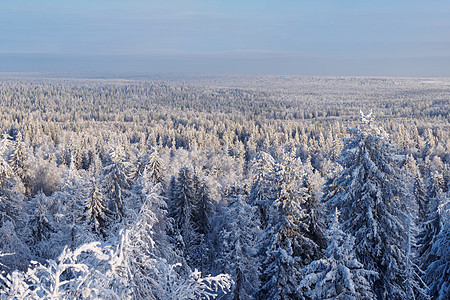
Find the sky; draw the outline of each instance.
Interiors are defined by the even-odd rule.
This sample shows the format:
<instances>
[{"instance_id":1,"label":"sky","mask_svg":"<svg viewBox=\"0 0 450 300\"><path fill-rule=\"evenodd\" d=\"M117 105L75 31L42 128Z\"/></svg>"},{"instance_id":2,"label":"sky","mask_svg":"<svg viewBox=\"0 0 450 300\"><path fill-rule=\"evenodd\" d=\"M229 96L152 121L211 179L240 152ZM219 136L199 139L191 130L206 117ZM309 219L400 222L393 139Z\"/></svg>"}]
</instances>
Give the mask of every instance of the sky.
<instances>
[{"instance_id":1,"label":"sky","mask_svg":"<svg viewBox=\"0 0 450 300\"><path fill-rule=\"evenodd\" d=\"M257 74L373 76L450 77L450 0L354 0L269 0L122 0L6 0L0 2L0 72L117 72L228 74Z\"/></svg>"}]
</instances>

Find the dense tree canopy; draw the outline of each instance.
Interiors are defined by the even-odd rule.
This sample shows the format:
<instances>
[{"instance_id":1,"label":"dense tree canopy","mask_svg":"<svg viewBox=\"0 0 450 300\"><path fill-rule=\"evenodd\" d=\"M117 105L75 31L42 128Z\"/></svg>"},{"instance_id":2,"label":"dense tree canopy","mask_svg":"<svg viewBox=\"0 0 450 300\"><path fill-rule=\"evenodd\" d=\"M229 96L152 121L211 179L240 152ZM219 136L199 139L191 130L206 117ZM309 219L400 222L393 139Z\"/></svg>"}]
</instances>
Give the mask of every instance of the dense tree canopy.
<instances>
[{"instance_id":1,"label":"dense tree canopy","mask_svg":"<svg viewBox=\"0 0 450 300\"><path fill-rule=\"evenodd\" d=\"M448 218L450 143L449 135L450 87L447 79L360 78L267 76L177 77L171 81L20 78L13 79L3 76L0 82L0 287L0 298L49 298L192 299L217 297L221 299L290 299L322 297L325 288L331 297L372 297L387 299L424 296L415 286L432 298L448 299ZM359 109L375 113L357 118ZM343 281L343 289L327 289ZM340 219L333 218L336 207L341 212Z\"/></svg>"}]
</instances>

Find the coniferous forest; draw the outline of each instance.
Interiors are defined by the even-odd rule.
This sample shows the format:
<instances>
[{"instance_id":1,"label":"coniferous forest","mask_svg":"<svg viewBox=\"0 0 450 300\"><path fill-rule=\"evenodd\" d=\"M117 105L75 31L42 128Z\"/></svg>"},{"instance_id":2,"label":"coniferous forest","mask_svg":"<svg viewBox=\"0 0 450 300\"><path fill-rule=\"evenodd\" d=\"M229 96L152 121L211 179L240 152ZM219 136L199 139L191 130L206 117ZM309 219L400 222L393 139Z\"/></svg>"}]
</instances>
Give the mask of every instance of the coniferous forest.
<instances>
[{"instance_id":1,"label":"coniferous forest","mask_svg":"<svg viewBox=\"0 0 450 300\"><path fill-rule=\"evenodd\" d=\"M248 76L175 76L168 78L86 79L8 77L2 74L0 81L0 299L443 299L450 299L450 79L429 79L342 77Z\"/></svg>"}]
</instances>

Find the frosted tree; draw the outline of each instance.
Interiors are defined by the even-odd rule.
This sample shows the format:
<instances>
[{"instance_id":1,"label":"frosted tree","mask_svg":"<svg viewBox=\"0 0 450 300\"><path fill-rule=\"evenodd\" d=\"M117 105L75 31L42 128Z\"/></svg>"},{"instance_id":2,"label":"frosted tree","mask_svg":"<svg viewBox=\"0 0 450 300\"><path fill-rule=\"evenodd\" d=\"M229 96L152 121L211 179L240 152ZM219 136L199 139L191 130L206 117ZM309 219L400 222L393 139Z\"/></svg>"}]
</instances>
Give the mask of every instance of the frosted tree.
<instances>
[{"instance_id":1,"label":"frosted tree","mask_svg":"<svg viewBox=\"0 0 450 300\"><path fill-rule=\"evenodd\" d=\"M442 300L450 298L450 284L449 280L450 268L450 202L448 194L444 202L440 205L439 210L442 217L442 228L431 247L429 256L433 258L433 260L426 269L424 278L429 287L429 294L432 299L437 299Z\"/></svg>"},{"instance_id":2,"label":"frosted tree","mask_svg":"<svg viewBox=\"0 0 450 300\"><path fill-rule=\"evenodd\" d=\"M193 218L194 212L196 209L195 204L196 206L195 200L196 192L194 184L192 171L187 166L180 169L175 185L171 207L172 210L169 215L173 218L176 229L176 234L178 233L182 239L180 246L184 256L191 265L195 260L196 253L190 253L190 249L199 242L199 236L198 236Z\"/></svg>"},{"instance_id":3,"label":"frosted tree","mask_svg":"<svg viewBox=\"0 0 450 300\"><path fill-rule=\"evenodd\" d=\"M93 232L102 237L106 239L106 230L110 221L111 221L112 215L111 211L108 209L106 200L101 190L94 181L90 190L88 196L85 200L85 206L84 215L85 223L90 226Z\"/></svg>"},{"instance_id":4,"label":"frosted tree","mask_svg":"<svg viewBox=\"0 0 450 300\"><path fill-rule=\"evenodd\" d=\"M145 169L147 177L155 184L163 182L163 176L164 166L162 161L157 150L153 150L152 152L148 153L148 152L143 155L138 159L136 168L134 174L134 179L138 179L143 174Z\"/></svg>"},{"instance_id":5,"label":"frosted tree","mask_svg":"<svg viewBox=\"0 0 450 300\"><path fill-rule=\"evenodd\" d=\"M204 179L200 179L198 175L194 175L195 199L195 209L193 213L194 215L194 221L198 228L198 232L203 234L207 234L211 228L211 219L213 212L214 208L214 204L212 200L209 195L210 194L208 184Z\"/></svg>"},{"instance_id":6,"label":"frosted tree","mask_svg":"<svg viewBox=\"0 0 450 300\"><path fill-rule=\"evenodd\" d=\"M231 287L232 281L229 275L224 274L203 277L198 270L191 271L188 266L181 265L182 258L177 256L165 235L164 225L167 221L165 215L165 202L161 196L161 184L145 187L146 198L137 218L134 223L120 234L119 243L112 255L109 263L112 267L107 276L115 279L116 285L112 281L106 282L109 285L122 287L122 291L116 289L115 293L146 299L213 299L220 293L226 293Z\"/></svg>"},{"instance_id":7,"label":"frosted tree","mask_svg":"<svg viewBox=\"0 0 450 300\"><path fill-rule=\"evenodd\" d=\"M115 149L109 153L109 163L104 167L102 183L105 196L110 200L109 207L110 209L116 219L121 220L125 215L123 202L132 184L130 177L129 171L126 164L123 160L123 153L121 153L120 149Z\"/></svg>"},{"instance_id":8,"label":"frosted tree","mask_svg":"<svg viewBox=\"0 0 450 300\"><path fill-rule=\"evenodd\" d=\"M51 196L52 201L50 213L54 214L63 214L67 217L57 223L66 223L64 224L70 228L70 244L71 250L74 250L77 246L86 242L86 237L83 236L85 232L83 226L79 222L84 216L84 201L88 192L88 185L84 178L79 173L73 160L72 159L68 171L64 175L64 185L61 191L57 191ZM64 228L59 228L60 233L66 229Z\"/></svg>"},{"instance_id":9,"label":"frosted tree","mask_svg":"<svg viewBox=\"0 0 450 300\"><path fill-rule=\"evenodd\" d=\"M302 279L297 289L300 298L309 299L374 299L374 295L372 286L373 278L377 277L377 272L365 269L362 263L358 261L355 254L354 247L355 238L343 232L339 223L337 208L329 227L327 231L328 243L325 253L325 257L318 260L313 261L302 270Z\"/></svg>"},{"instance_id":10,"label":"frosted tree","mask_svg":"<svg viewBox=\"0 0 450 300\"><path fill-rule=\"evenodd\" d=\"M308 236L309 226L303 222L306 210L302 208L305 198L301 197L296 186L296 182L290 171L289 164L287 168L282 165L278 165L274 181L275 199L272 203L272 210L274 213L272 220L263 235L260 253L262 261L261 287L257 294L257 299L295 299L296 295L295 291L300 278L300 270L307 264L316 259L321 255L320 246Z\"/></svg>"},{"instance_id":11,"label":"frosted tree","mask_svg":"<svg viewBox=\"0 0 450 300\"><path fill-rule=\"evenodd\" d=\"M420 175L420 173L417 173L417 174L414 181L413 190L414 197L416 204L418 208L418 222L421 223L425 220L427 212L427 207L428 199L425 187L423 181L423 180Z\"/></svg>"},{"instance_id":12,"label":"frosted tree","mask_svg":"<svg viewBox=\"0 0 450 300\"><path fill-rule=\"evenodd\" d=\"M22 204L24 197L18 184L20 184L20 180L15 176L13 171L7 162L2 158L0 152L0 222L9 220L15 222L19 220L21 215L20 213Z\"/></svg>"},{"instance_id":13,"label":"frosted tree","mask_svg":"<svg viewBox=\"0 0 450 300\"><path fill-rule=\"evenodd\" d=\"M307 176L304 180L304 186L300 190L301 205L302 211L302 216L301 220L304 225L303 234L317 245L313 248L313 252L312 256L317 257L319 256L320 249L324 249L326 246L326 238L324 232L326 228L324 222L325 217L324 208L317 193L314 190L314 176Z\"/></svg>"},{"instance_id":14,"label":"frosted tree","mask_svg":"<svg viewBox=\"0 0 450 300\"><path fill-rule=\"evenodd\" d=\"M4 271L9 273L17 269L22 270L26 269L27 264L32 258L31 252L29 247L17 232L16 228L13 222L9 220L3 220L0 224L0 253L9 254L4 256L0 255L0 273Z\"/></svg>"},{"instance_id":15,"label":"frosted tree","mask_svg":"<svg viewBox=\"0 0 450 300\"><path fill-rule=\"evenodd\" d=\"M198 175L194 175L193 180L195 189L194 206L192 219L195 231L198 235L197 242L190 252L197 254L194 265L198 267L201 272L205 272L211 264L212 246L209 240L209 235L211 231L211 219L213 215L214 205L209 193L209 189L206 181L198 177Z\"/></svg>"},{"instance_id":16,"label":"frosted tree","mask_svg":"<svg viewBox=\"0 0 450 300\"><path fill-rule=\"evenodd\" d=\"M421 277L424 273L418 266L415 262L416 260L416 241L415 243L416 228L410 213L407 220L407 233L408 237L407 239L405 259L406 259L405 264L404 278L405 294L406 299L429 299L427 295L428 288L424 281L423 281Z\"/></svg>"},{"instance_id":17,"label":"frosted tree","mask_svg":"<svg viewBox=\"0 0 450 300\"><path fill-rule=\"evenodd\" d=\"M163 162L159 156L158 152L155 150L150 154L147 168L147 172L149 177L154 184L161 183L163 182L163 175L164 167Z\"/></svg>"},{"instance_id":18,"label":"frosted tree","mask_svg":"<svg viewBox=\"0 0 450 300\"><path fill-rule=\"evenodd\" d=\"M33 210L34 212L30 220L28 225L31 230L30 244L34 245L43 241L47 241L50 237L51 233L55 231L53 226L50 222L47 212L48 198L43 192L39 192L32 200Z\"/></svg>"},{"instance_id":19,"label":"frosted tree","mask_svg":"<svg viewBox=\"0 0 450 300\"><path fill-rule=\"evenodd\" d=\"M230 199L230 205L224 209L224 224L219 234L221 243L221 252L219 260L224 267L224 271L232 276L235 283L231 292L230 298L237 299L251 299L253 295L259 288L259 262L257 257L258 243L262 233L259 227L259 221L256 212L256 208L251 206L245 202L244 195L238 195Z\"/></svg>"},{"instance_id":20,"label":"frosted tree","mask_svg":"<svg viewBox=\"0 0 450 300\"><path fill-rule=\"evenodd\" d=\"M22 182L27 190L29 190L29 166L27 162L28 158L27 150L25 144L22 140L22 135L20 131L14 143L12 152L9 159L9 164L14 172Z\"/></svg>"},{"instance_id":21,"label":"frosted tree","mask_svg":"<svg viewBox=\"0 0 450 300\"><path fill-rule=\"evenodd\" d=\"M271 155L265 152L259 152L253 160L251 167L252 175L252 184L250 192L249 204L258 206L262 227L264 228L268 226L269 220L271 214L270 209L272 200L273 202L272 184L269 177L273 175L275 165L275 161Z\"/></svg>"},{"instance_id":22,"label":"frosted tree","mask_svg":"<svg viewBox=\"0 0 450 300\"><path fill-rule=\"evenodd\" d=\"M352 138L346 140L346 144L340 156L340 162L344 168L337 177L329 181L326 188L325 200L331 209L337 208L341 211L343 230L355 237L355 249L356 257L363 265L365 269L372 270L379 273L379 277L374 283L374 290L378 299L397 299L405 297L402 272L405 268L405 246L407 238L406 229L407 210L406 200L407 190L404 184L404 173L397 166L396 157L393 153L393 148L387 140L388 136L382 129L373 125L373 117L371 113L367 115L361 113L360 122L360 129L351 129Z\"/></svg>"},{"instance_id":23,"label":"frosted tree","mask_svg":"<svg viewBox=\"0 0 450 300\"><path fill-rule=\"evenodd\" d=\"M428 190L428 195L427 200L425 203L425 215L424 219L420 225L420 231L417 237L417 242L419 247L418 252L421 262L421 267L424 271L431 262L435 259L431 250L432 247L435 242L437 236L441 230L442 224L441 214L438 207L443 204L445 199L445 194L443 191L443 180L442 175L438 173L434 173L430 180L430 184Z\"/></svg>"}]
</instances>

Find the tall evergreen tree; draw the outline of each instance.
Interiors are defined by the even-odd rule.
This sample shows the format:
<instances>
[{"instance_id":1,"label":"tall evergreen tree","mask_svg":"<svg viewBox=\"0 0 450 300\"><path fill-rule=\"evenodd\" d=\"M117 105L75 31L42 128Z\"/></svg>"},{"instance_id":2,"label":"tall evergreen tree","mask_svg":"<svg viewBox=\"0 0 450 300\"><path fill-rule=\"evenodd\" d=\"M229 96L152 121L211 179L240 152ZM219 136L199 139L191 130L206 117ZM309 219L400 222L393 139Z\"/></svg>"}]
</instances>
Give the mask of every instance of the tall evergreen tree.
<instances>
[{"instance_id":1,"label":"tall evergreen tree","mask_svg":"<svg viewBox=\"0 0 450 300\"><path fill-rule=\"evenodd\" d=\"M191 252L197 254L194 264L202 273L211 268L212 258L212 254L211 252L213 249L211 244L209 235L212 229L211 219L213 215L214 205L211 198L210 198L208 185L204 180L199 178L197 174L193 178L195 191L194 206L192 220L194 224L194 229L198 236L197 242L191 250Z\"/></svg>"},{"instance_id":2,"label":"tall evergreen tree","mask_svg":"<svg viewBox=\"0 0 450 300\"><path fill-rule=\"evenodd\" d=\"M19 132L14 143L12 152L9 159L9 164L14 172L20 179L24 185L27 194L29 194L30 183L29 172L29 167L27 163L28 158L27 151L25 144L22 140L22 136L20 132Z\"/></svg>"},{"instance_id":3,"label":"tall evergreen tree","mask_svg":"<svg viewBox=\"0 0 450 300\"><path fill-rule=\"evenodd\" d=\"M258 250L257 246L262 233L259 227L259 220L256 213L256 207L251 206L245 202L244 195L236 195L230 199L230 203L228 207L224 208L224 224L219 234L221 242L221 255L219 259L222 265L224 266L223 271L231 275L235 283L229 297L236 300L241 299L251 299L259 287L259 263L256 255Z\"/></svg>"},{"instance_id":4,"label":"tall evergreen tree","mask_svg":"<svg viewBox=\"0 0 450 300\"><path fill-rule=\"evenodd\" d=\"M50 237L51 233L55 231L53 225L51 224L47 214L47 197L41 190L31 201L32 209L34 213L30 217L29 223L28 225L31 230L31 235L29 241L30 245L35 245L43 241L47 241Z\"/></svg>"},{"instance_id":5,"label":"tall evergreen tree","mask_svg":"<svg viewBox=\"0 0 450 300\"><path fill-rule=\"evenodd\" d=\"M300 196L302 199L301 203L302 211L302 223L306 226L302 233L311 240L317 245L314 256L316 257L321 256L318 254L318 250L324 249L326 246L325 228L326 229L324 221L325 218L324 207L322 203L314 191L314 187L311 181L311 177L305 176L304 185L300 192Z\"/></svg>"},{"instance_id":6,"label":"tall evergreen tree","mask_svg":"<svg viewBox=\"0 0 450 300\"><path fill-rule=\"evenodd\" d=\"M194 176L191 170L186 167L180 168L173 192L173 202L171 205L171 209L170 216L173 218L176 231L182 238L181 245L181 252L191 266L195 265L197 253L191 251L199 242L199 237L196 231L196 227L194 221L194 212L196 209L196 204L195 200L196 192L194 184Z\"/></svg>"},{"instance_id":7,"label":"tall evergreen tree","mask_svg":"<svg viewBox=\"0 0 450 300\"><path fill-rule=\"evenodd\" d=\"M261 287L256 295L258 299L296 299L296 288L300 279L300 272L303 267L321 256L321 248L311 237L315 236L310 231L310 225L303 222L309 220L306 215L308 210L306 207L310 197L305 193L300 193L295 174L297 171L288 164L286 166L279 164L274 175L274 189L275 199L272 203L271 211L274 212L270 222L263 236L260 253L262 261Z\"/></svg>"},{"instance_id":8,"label":"tall evergreen tree","mask_svg":"<svg viewBox=\"0 0 450 300\"><path fill-rule=\"evenodd\" d=\"M425 187L423 181L423 180L420 175L420 173L417 173L417 174L414 181L413 190L414 197L416 204L418 208L418 214L417 223L419 224L425 221L426 216L427 212L427 207L428 199Z\"/></svg>"},{"instance_id":9,"label":"tall evergreen tree","mask_svg":"<svg viewBox=\"0 0 450 300\"><path fill-rule=\"evenodd\" d=\"M271 215L271 203L273 200L273 195L271 177L274 174L275 162L273 158L270 154L260 151L253 160L251 169L252 171L252 186L251 186L249 202L250 204L258 207L262 227L265 228L269 225L269 219Z\"/></svg>"},{"instance_id":10,"label":"tall evergreen tree","mask_svg":"<svg viewBox=\"0 0 450 300\"><path fill-rule=\"evenodd\" d=\"M94 181L90 190L88 196L85 201L85 212L84 210L85 220L86 224L91 227L92 231L102 237L106 239L106 230L110 221L111 221L112 215L107 206L106 199L105 199L101 189L97 185L95 181Z\"/></svg>"},{"instance_id":11,"label":"tall evergreen tree","mask_svg":"<svg viewBox=\"0 0 450 300\"><path fill-rule=\"evenodd\" d=\"M419 249L418 254L421 261L420 267L424 270L428 267L431 262L435 260L435 258L431 249L436 240L437 236L441 230L442 224L441 214L438 207L443 203L445 196L443 189L443 179L440 173L434 173L431 178L428 190L428 195L425 207L426 208L425 217L420 226L420 231L417 237Z\"/></svg>"},{"instance_id":12,"label":"tall evergreen tree","mask_svg":"<svg viewBox=\"0 0 450 300\"><path fill-rule=\"evenodd\" d=\"M121 220L125 215L123 201L128 193L131 187L132 183L129 172L127 166L123 160L122 155L118 149L110 152L109 157L110 161L104 168L103 173L103 188L105 195L110 200L109 207L110 209L116 219Z\"/></svg>"},{"instance_id":13,"label":"tall evergreen tree","mask_svg":"<svg viewBox=\"0 0 450 300\"><path fill-rule=\"evenodd\" d=\"M374 299L374 295L372 286L373 278L377 277L377 272L365 269L362 263L357 260L355 253L354 246L355 238L343 232L339 223L337 208L329 227L327 231L328 241L328 245L325 251L325 257L321 259L313 261L302 270L303 277L297 289L301 299Z\"/></svg>"},{"instance_id":14,"label":"tall evergreen tree","mask_svg":"<svg viewBox=\"0 0 450 300\"><path fill-rule=\"evenodd\" d=\"M442 227L431 247L429 257L433 258L433 260L426 269L424 278L429 287L429 294L432 299L437 299L442 300L450 298L450 237L450 198L447 194L447 196L439 208L442 216Z\"/></svg>"},{"instance_id":15,"label":"tall evergreen tree","mask_svg":"<svg viewBox=\"0 0 450 300\"><path fill-rule=\"evenodd\" d=\"M413 300L418 299L429 299L427 295L428 287L422 279L423 272L416 263L416 247L415 236L416 232L415 225L412 218L410 213L407 222L407 235L408 235L406 247L405 262L404 280L405 292L405 298Z\"/></svg>"},{"instance_id":16,"label":"tall evergreen tree","mask_svg":"<svg viewBox=\"0 0 450 300\"><path fill-rule=\"evenodd\" d=\"M374 283L374 290L378 299L404 299L403 274L405 259L405 246L407 238L406 229L407 210L406 200L407 190L404 184L404 173L397 166L396 157L393 153L393 148L387 140L388 136L382 129L372 125L373 118L372 114L365 115L361 112L360 129L351 129L352 138L348 139L340 157L340 162L344 169L338 176L327 183L325 198L328 206L333 210L337 207L340 211L344 230L355 237L356 258L363 264L365 269L372 270L379 273L379 277Z\"/></svg>"},{"instance_id":17,"label":"tall evergreen tree","mask_svg":"<svg viewBox=\"0 0 450 300\"><path fill-rule=\"evenodd\" d=\"M151 180L154 183L152 184L163 183L163 175L164 167L163 162L159 156L158 152L155 149L150 155L147 167L147 175Z\"/></svg>"}]
</instances>

